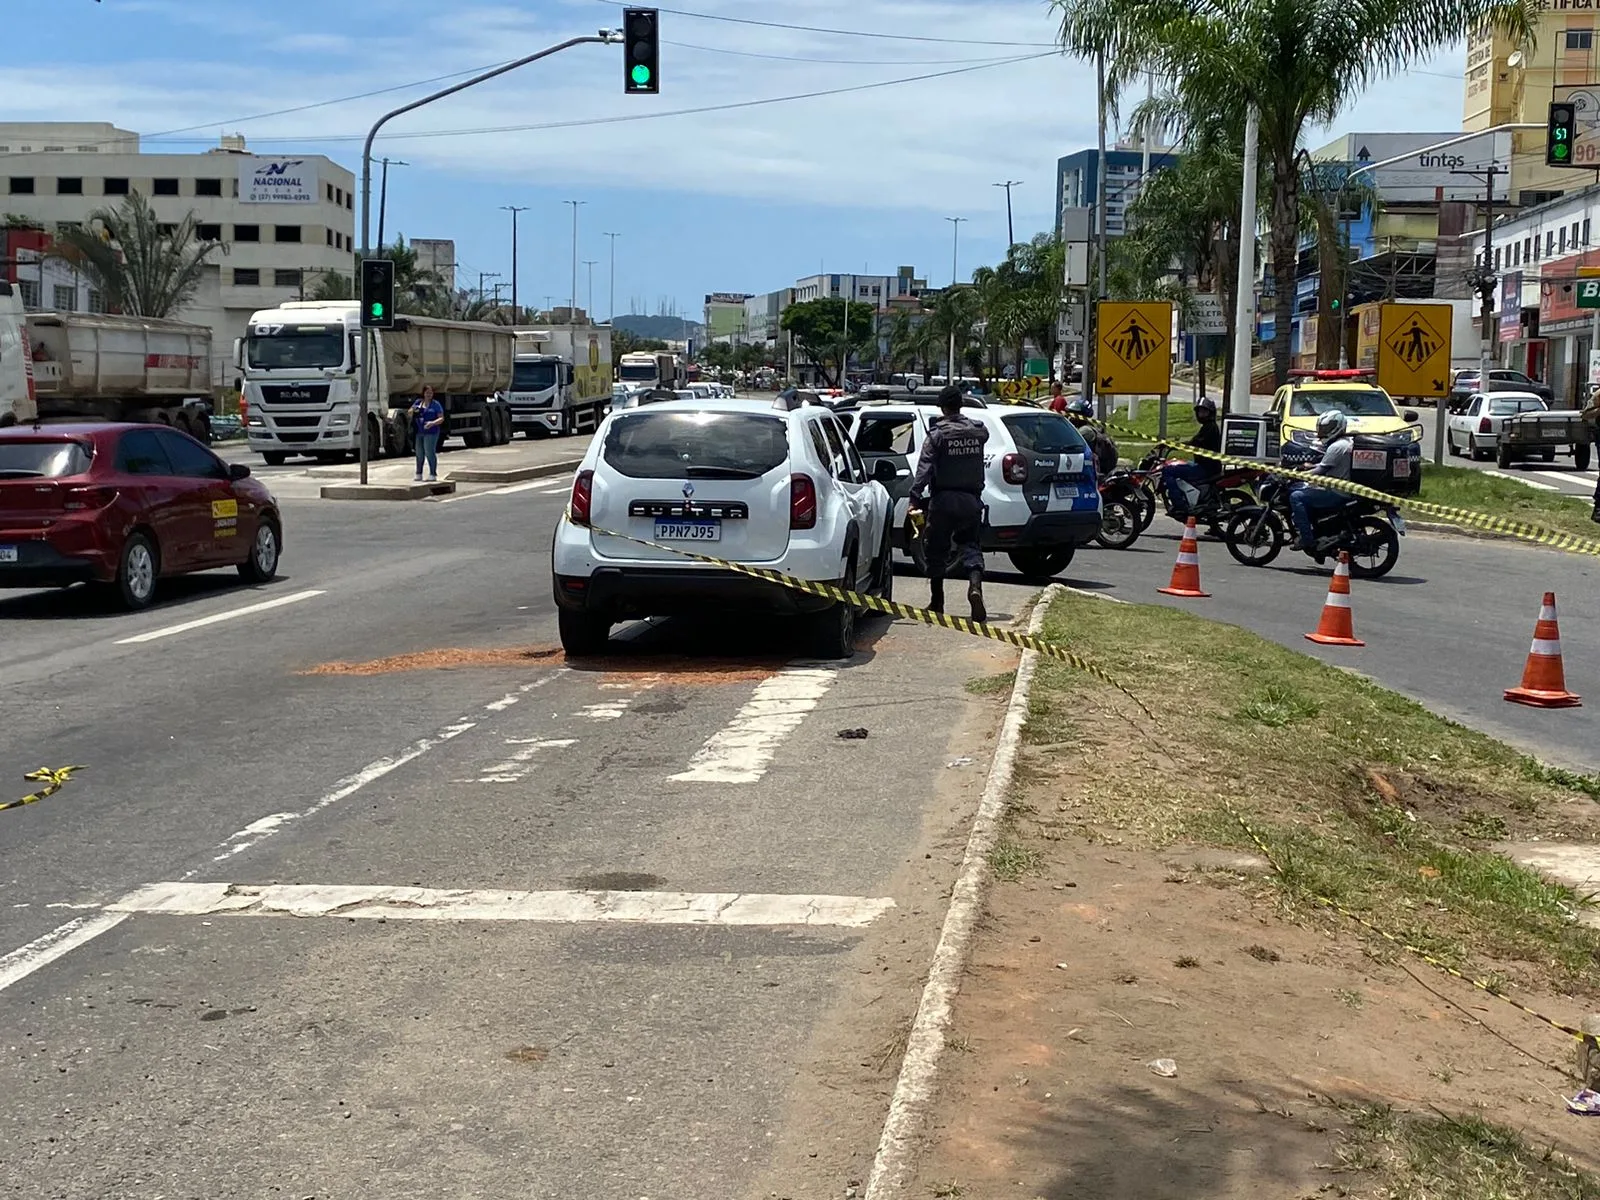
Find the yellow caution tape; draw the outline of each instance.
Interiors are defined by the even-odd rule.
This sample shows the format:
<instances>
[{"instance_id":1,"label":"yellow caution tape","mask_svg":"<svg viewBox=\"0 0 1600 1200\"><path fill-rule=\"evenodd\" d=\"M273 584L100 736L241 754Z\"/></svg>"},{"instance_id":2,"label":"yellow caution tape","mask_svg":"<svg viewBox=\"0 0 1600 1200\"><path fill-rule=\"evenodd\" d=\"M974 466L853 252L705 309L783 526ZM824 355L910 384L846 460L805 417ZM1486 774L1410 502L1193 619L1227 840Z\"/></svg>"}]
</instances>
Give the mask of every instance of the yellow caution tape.
<instances>
[{"instance_id":1,"label":"yellow caution tape","mask_svg":"<svg viewBox=\"0 0 1600 1200\"><path fill-rule=\"evenodd\" d=\"M872 596L839 587L827 582L800 579L780 572L725 560L596 526L590 526L593 532L669 553L809 594L906 619L1004 643L1064 662L1114 688L1127 697L1151 720L1156 719L1143 702L1104 670L1081 656L1053 642L1000 627Z\"/></svg>"},{"instance_id":2,"label":"yellow caution tape","mask_svg":"<svg viewBox=\"0 0 1600 1200\"><path fill-rule=\"evenodd\" d=\"M1422 960L1443 973L1487 993L1564 1034L1592 1046L1600 1047L1600 1037L1559 1021L1519 1001L1500 990L1490 981L1470 976L1387 931L1329 898L1310 892L1311 899L1358 924L1369 932ZM1226 797L1219 797L1224 807L1251 839L1277 874L1286 878L1286 874L1268 844Z\"/></svg>"},{"instance_id":3,"label":"yellow caution tape","mask_svg":"<svg viewBox=\"0 0 1600 1200\"><path fill-rule=\"evenodd\" d=\"M1394 495L1350 481L1309 474L1258 460L1232 456L1188 446L1169 446L1179 456L1204 458L1239 468L1253 469L1284 478L1305 482L1439 518L1455 524L1504 534L1533 543L1576 554L1600 557L1600 539L1555 531L1533 523ZM1143 438L1147 435L1115 423L1108 423L1109 427L1125 436Z\"/></svg>"},{"instance_id":4,"label":"yellow caution tape","mask_svg":"<svg viewBox=\"0 0 1600 1200\"><path fill-rule=\"evenodd\" d=\"M85 769L81 766L68 766L59 768L40 768L25 774L24 778L30 781L43 782L47 785L35 793L25 796L19 800L0 803L0 811L20 807L40 801L60 790L74 772Z\"/></svg>"}]
</instances>

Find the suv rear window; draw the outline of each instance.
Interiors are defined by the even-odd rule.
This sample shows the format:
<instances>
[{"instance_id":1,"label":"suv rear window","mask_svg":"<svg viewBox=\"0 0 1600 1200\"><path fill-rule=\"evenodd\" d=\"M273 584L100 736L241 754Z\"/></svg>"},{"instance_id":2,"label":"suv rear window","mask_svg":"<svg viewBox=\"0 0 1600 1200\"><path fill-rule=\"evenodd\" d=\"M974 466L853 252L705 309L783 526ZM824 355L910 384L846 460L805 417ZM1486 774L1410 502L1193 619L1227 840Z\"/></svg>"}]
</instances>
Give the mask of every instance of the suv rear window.
<instances>
[{"instance_id":1,"label":"suv rear window","mask_svg":"<svg viewBox=\"0 0 1600 1200\"><path fill-rule=\"evenodd\" d=\"M1051 413L1020 413L1006 415L1001 418L1020 450L1044 454L1078 453L1085 452L1087 448L1083 438L1067 418Z\"/></svg>"},{"instance_id":2,"label":"suv rear window","mask_svg":"<svg viewBox=\"0 0 1600 1200\"><path fill-rule=\"evenodd\" d=\"M75 441L20 441L0 440L0 478L59 478L83 474L90 465L92 453L89 447Z\"/></svg>"},{"instance_id":3,"label":"suv rear window","mask_svg":"<svg viewBox=\"0 0 1600 1200\"><path fill-rule=\"evenodd\" d=\"M607 435L602 454L604 461L626 477L653 479L712 478L757 478L789 461L787 423L781 418L742 413L656 410L630 413L615 421Z\"/></svg>"}]
</instances>

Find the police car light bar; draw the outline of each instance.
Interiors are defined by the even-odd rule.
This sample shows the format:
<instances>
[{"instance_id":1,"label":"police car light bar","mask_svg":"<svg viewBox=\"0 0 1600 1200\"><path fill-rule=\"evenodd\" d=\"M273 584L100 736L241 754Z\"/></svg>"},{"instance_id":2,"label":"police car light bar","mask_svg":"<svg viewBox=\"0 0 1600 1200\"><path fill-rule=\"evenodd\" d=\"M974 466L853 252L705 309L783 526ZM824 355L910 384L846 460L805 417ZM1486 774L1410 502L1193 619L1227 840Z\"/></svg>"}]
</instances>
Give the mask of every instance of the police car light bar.
<instances>
[{"instance_id":1,"label":"police car light bar","mask_svg":"<svg viewBox=\"0 0 1600 1200\"><path fill-rule=\"evenodd\" d=\"M1289 377L1293 379L1338 380L1343 379L1366 379L1375 378L1376 372L1374 368L1350 368L1348 369L1325 369L1321 370L1293 369L1288 372Z\"/></svg>"}]
</instances>

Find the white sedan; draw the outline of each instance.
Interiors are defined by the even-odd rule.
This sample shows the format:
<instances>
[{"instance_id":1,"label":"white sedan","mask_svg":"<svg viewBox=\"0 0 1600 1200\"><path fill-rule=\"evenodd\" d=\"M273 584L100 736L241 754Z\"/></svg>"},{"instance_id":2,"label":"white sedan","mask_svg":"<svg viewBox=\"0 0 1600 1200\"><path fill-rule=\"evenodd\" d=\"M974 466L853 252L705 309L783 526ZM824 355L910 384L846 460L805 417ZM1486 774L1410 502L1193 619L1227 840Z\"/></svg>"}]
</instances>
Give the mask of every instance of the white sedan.
<instances>
[{"instance_id":1,"label":"white sedan","mask_svg":"<svg viewBox=\"0 0 1600 1200\"><path fill-rule=\"evenodd\" d=\"M1476 461L1495 458L1504 419L1525 412L1547 411L1548 406L1543 398L1530 392L1497 391L1486 394L1474 393L1469 396L1462 410L1449 416L1446 428L1446 443L1451 455L1467 455Z\"/></svg>"}]
</instances>

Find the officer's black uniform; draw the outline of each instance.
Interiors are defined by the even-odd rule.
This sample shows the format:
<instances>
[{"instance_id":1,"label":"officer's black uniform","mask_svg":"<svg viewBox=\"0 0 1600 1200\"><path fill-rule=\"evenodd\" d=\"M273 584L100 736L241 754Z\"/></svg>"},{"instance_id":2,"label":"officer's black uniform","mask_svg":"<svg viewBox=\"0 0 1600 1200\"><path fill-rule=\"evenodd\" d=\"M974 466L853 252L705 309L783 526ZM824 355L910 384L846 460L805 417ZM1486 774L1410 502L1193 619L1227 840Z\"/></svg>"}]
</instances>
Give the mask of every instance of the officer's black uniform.
<instances>
[{"instance_id":1,"label":"officer's black uniform","mask_svg":"<svg viewBox=\"0 0 1600 1200\"><path fill-rule=\"evenodd\" d=\"M933 423L921 452L910 494L912 505L928 509L924 546L931 591L930 609L943 612L943 584L953 541L969 580L968 594L974 621L987 621L982 594L983 557L980 542L983 506L981 500L985 474L984 446L988 438L988 428L959 414L960 392L948 387L939 396L944 415Z\"/></svg>"}]
</instances>

